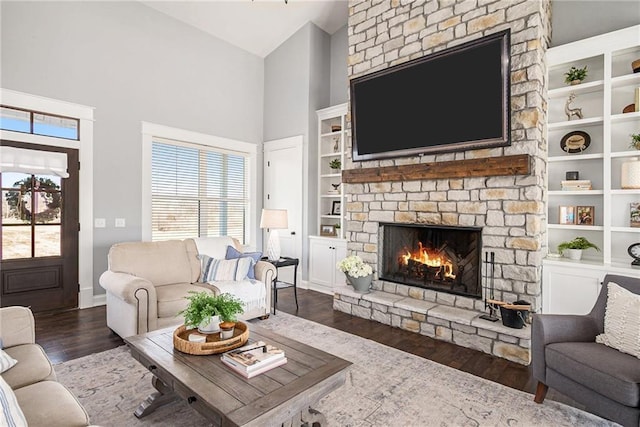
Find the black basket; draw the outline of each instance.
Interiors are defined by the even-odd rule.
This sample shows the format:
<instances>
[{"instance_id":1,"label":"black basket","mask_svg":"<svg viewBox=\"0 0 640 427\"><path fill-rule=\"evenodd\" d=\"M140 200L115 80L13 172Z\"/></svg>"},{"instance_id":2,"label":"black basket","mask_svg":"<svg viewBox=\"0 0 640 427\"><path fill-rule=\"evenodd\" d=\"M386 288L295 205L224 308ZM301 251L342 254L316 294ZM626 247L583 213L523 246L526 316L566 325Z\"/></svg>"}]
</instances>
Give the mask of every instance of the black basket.
<instances>
[{"instance_id":1,"label":"black basket","mask_svg":"<svg viewBox=\"0 0 640 427\"><path fill-rule=\"evenodd\" d=\"M503 325L507 327L518 329L522 329L525 325L526 321L528 320L529 310L519 310L507 308L500 306L501 316ZM528 305L529 303L525 301L516 301L512 304L517 305Z\"/></svg>"}]
</instances>

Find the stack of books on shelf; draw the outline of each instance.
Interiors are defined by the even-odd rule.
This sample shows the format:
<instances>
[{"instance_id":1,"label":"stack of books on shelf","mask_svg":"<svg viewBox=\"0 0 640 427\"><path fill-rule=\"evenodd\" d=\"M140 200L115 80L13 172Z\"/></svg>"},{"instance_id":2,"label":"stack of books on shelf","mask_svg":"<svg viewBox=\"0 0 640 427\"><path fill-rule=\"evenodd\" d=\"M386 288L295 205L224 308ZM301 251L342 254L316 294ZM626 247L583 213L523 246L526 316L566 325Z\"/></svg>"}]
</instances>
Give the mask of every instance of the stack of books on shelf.
<instances>
[{"instance_id":1,"label":"stack of books on shelf","mask_svg":"<svg viewBox=\"0 0 640 427\"><path fill-rule=\"evenodd\" d=\"M562 190L567 191L571 191L590 190L592 189L592 185L590 180L561 180L561 186Z\"/></svg>"},{"instance_id":2,"label":"stack of books on shelf","mask_svg":"<svg viewBox=\"0 0 640 427\"><path fill-rule=\"evenodd\" d=\"M277 348L262 341L258 341L222 354L221 361L230 368L247 378L251 378L269 370L287 363L287 359L282 349Z\"/></svg>"}]
</instances>

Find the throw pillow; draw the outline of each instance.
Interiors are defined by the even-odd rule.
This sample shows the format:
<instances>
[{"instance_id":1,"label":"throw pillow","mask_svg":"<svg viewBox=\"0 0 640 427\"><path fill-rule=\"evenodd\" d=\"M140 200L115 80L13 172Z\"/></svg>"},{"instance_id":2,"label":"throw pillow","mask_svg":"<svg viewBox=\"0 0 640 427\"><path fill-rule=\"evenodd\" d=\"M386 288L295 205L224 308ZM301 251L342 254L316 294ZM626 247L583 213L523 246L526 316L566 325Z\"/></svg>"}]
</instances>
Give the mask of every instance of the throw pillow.
<instances>
[{"instance_id":1,"label":"throw pillow","mask_svg":"<svg viewBox=\"0 0 640 427\"><path fill-rule=\"evenodd\" d=\"M596 342L603 344L616 349L620 351L634 356L640 358L640 294L635 294L613 282L608 282L607 301L605 310L604 327L604 333L596 336Z\"/></svg>"},{"instance_id":2,"label":"throw pillow","mask_svg":"<svg viewBox=\"0 0 640 427\"><path fill-rule=\"evenodd\" d=\"M4 417L4 420L0 417L0 421L7 421L0 424L4 425L19 427L27 427L27 422L23 412L19 406L15 394L11 388L0 375L0 407L1 411L0 416Z\"/></svg>"},{"instance_id":3,"label":"throw pillow","mask_svg":"<svg viewBox=\"0 0 640 427\"><path fill-rule=\"evenodd\" d=\"M17 360L13 359L10 355L5 352L4 350L0 349L0 373L2 373L6 371L12 367L17 363Z\"/></svg>"},{"instance_id":4,"label":"throw pillow","mask_svg":"<svg viewBox=\"0 0 640 427\"><path fill-rule=\"evenodd\" d=\"M250 268L251 270L255 264L252 258L249 257L239 258L231 260L220 260L210 257L207 255L200 255L202 262L202 269L201 282L222 281L237 281L246 280Z\"/></svg>"},{"instance_id":5,"label":"throw pillow","mask_svg":"<svg viewBox=\"0 0 640 427\"><path fill-rule=\"evenodd\" d=\"M235 247L231 246L227 246L226 254L225 259L229 260L230 259L235 259L243 257L251 257L254 261L254 266L262 257L262 252L242 252L238 251ZM249 271L247 278L251 279L255 279L255 272L252 267Z\"/></svg>"}]
</instances>

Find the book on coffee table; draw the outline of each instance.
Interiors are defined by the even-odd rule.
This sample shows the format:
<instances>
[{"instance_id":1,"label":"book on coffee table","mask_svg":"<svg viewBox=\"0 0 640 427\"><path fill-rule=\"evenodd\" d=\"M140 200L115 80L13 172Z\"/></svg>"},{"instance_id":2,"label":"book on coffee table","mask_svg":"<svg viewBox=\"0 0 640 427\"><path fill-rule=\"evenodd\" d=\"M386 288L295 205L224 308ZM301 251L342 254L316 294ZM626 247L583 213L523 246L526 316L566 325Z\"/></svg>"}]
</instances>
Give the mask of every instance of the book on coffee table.
<instances>
[{"instance_id":1,"label":"book on coffee table","mask_svg":"<svg viewBox=\"0 0 640 427\"><path fill-rule=\"evenodd\" d=\"M221 359L223 363L242 375L249 378L284 364L287 362L284 351L274 346L267 344L262 341L258 341L239 348L222 354Z\"/></svg>"}]
</instances>

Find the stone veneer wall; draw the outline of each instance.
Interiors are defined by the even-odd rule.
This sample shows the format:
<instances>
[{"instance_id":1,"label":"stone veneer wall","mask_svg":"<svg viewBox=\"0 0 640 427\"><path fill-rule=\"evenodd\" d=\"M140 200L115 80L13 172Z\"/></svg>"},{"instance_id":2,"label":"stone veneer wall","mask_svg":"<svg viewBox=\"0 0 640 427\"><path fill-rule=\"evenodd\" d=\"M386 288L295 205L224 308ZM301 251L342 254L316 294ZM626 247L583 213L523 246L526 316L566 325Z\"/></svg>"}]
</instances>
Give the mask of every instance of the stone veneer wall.
<instances>
[{"instance_id":1,"label":"stone veneer wall","mask_svg":"<svg viewBox=\"0 0 640 427\"><path fill-rule=\"evenodd\" d=\"M546 113L546 68L545 55L550 35L550 0L414 0L350 1L348 32L349 44L348 73L351 78L385 68L506 29L511 28L511 146L379 161L352 162L350 158L345 162L345 169L352 169L466 159L528 153L532 159L532 175L518 176L390 182L345 185L348 252L359 255L377 269L378 259L378 228L380 222L412 223L482 227L483 251L495 251L495 298L507 301L522 299L532 302L534 312L541 305L541 266L546 247ZM417 299L435 300L455 307L480 310L485 309L482 301L412 288L406 294ZM374 280L374 288L392 293L397 289L395 285ZM474 112L464 110L464 99L457 116L462 126L466 115ZM473 64L469 64L469 78L473 78ZM412 104L421 101L408 99Z\"/></svg>"}]
</instances>

